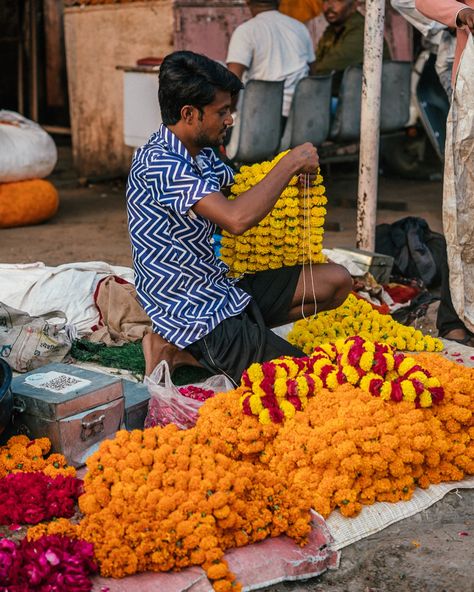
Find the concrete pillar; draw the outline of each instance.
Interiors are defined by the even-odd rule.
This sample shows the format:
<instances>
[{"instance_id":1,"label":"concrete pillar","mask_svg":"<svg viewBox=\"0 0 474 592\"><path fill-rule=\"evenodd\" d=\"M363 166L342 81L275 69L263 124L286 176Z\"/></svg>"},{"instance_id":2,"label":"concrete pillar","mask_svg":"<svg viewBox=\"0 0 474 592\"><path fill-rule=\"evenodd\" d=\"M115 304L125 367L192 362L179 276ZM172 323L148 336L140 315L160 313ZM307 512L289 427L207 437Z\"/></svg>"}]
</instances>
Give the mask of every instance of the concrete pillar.
<instances>
[{"instance_id":1,"label":"concrete pillar","mask_svg":"<svg viewBox=\"0 0 474 592\"><path fill-rule=\"evenodd\" d=\"M381 89L384 30L385 0L366 0L366 8L364 42L364 56L361 107L361 130L357 219L357 246L362 249L373 251L375 247L375 234L378 182Z\"/></svg>"}]
</instances>

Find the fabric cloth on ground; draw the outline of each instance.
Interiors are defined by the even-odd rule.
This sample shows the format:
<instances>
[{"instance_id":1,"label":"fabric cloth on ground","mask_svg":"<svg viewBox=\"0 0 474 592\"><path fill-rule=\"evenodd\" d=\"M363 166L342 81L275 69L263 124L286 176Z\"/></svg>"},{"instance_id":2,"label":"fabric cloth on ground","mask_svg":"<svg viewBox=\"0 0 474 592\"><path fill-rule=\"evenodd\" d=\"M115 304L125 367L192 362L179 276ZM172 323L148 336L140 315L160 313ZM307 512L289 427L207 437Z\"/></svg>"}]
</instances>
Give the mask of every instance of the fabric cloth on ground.
<instances>
[{"instance_id":1,"label":"fabric cloth on ground","mask_svg":"<svg viewBox=\"0 0 474 592\"><path fill-rule=\"evenodd\" d=\"M121 345L125 343L141 340L145 334L152 331L151 321L137 301L135 288L132 284L117 276L108 276L99 281L94 294L94 300L100 316L97 325L92 327L93 331L88 337L91 342L99 342L109 345Z\"/></svg>"},{"instance_id":2,"label":"fabric cloth on ground","mask_svg":"<svg viewBox=\"0 0 474 592\"><path fill-rule=\"evenodd\" d=\"M443 222L448 251L448 255L451 295L455 311L469 331L474 332L474 228L473 224L474 202L474 166L472 156L474 148L474 40L470 34L457 72L457 74L447 126L443 204Z\"/></svg>"},{"instance_id":3,"label":"fabric cloth on ground","mask_svg":"<svg viewBox=\"0 0 474 592\"><path fill-rule=\"evenodd\" d=\"M112 266L104 262L96 261L63 264L56 267L49 267L40 262L29 264L0 264L0 301L12 307L26 312L33 316L37 316L53 310L60 310L65 313L68 324L75 326L78 336L90 334L92 326L96 325L99 319L99 314L94 302L93 294L99 281L109 275L119 276L133 283L133 270L127 267Z\"/></svg>"},{"instance_id":4,"label":"fabric cloth on ground","mask_svg":"<svg viewBox=\"0 0 474 592\"><path fill-rule=\"evenodd\" d=\"M442 269L446 264L446 244L444 238L441 234L432 231L424 219L416 217L406 217L391 224L379 224L376 228L376 239L375 248L376 252L392 256L394 260L393 274L408 278L421 278L427 287L440 285L442 276Z\"/></svg>"}]
</instances>

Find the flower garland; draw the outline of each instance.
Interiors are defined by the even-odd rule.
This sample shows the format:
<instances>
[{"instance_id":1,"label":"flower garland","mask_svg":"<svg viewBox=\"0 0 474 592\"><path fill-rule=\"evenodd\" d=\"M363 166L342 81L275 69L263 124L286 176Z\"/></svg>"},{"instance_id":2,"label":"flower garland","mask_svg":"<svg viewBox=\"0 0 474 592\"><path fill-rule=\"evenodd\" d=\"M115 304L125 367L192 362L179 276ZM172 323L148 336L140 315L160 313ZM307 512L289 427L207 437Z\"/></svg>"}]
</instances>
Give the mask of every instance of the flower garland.
<instances>
[{"instance_id":1,"label":"flower garland","mask_svg":"<svg viewBox=\"0 0 474 592\"><path fill-rule=\"evenodd\" d=\"M0 538L0 589L18 592L42 592L46 590L55 590L63 592L89 592L92 588L92 582L89 576L98 570L93 559L93 546L89 543L72 539L63 536L51 535L42 537L34 541L23 539L20 543Z\"/></svg>"},{"instance_id":2,"label":"flower garland","mask_svg":"<svg viewBox=\"0 0 474 592\"><path fill-rule=\"evenodd\" d=\"M358 335L367 340L388 345L398 350L418 352L426 351L430 352L442 351L443 347L442 341L429 335L424 336L422 332L412 327L402 325L394 320L390 315L382 314L375 310L369 302L350 294L344 303L336 309L319 313L315 316L296 321L288 336L288 341L309 355L317 346L340 339L345 339L353 335Z\"/></svg>"},{"instance_id":3,"label":"flower garland","mask_svg":"<svg viewBox=\"0 0 474 592\"><path fill-rule=\"evenodd\" d=\"M445 395L442 401L428 408L417 408L409 401L387 405L386 401L346 382L332 390L322 387L317 396L307 397L305 408L283 423L261 424L255 416L242 414L241 398L248 386L209 398L201 408L196 427L181 431L174 426L129 432L119 431L114 440L105 441L89 459L84 494L78 502L85 518L77 525L61 520L32 527L27 534L30 539L54 532L71 533L94 544L95 554L102 575L118 577L147 570L163 571L201 564L218 592L241 590L223 558L225 550L284 533L303 544L309 531L310 507L327 517L336 508L346 516L356 515L364 504L410 499L415 488L450 480L458 480L474 472L474 428L472 424L474 408L474 370L463 367L434 354L421 354L415 359L427 376L437 374ZM343 354L337 354L328 346L314 356L314 364L329 355L331 366L338 355L346 355L354 368L369 364L370 345L358 358L349 343ZM275 365L275 381L283 377L281 368L297 381L301 362L286 359ZM419 372L411 366L398 371Z\"/></svg>"},{"instance_id":4,"label":"flower garland","mask_svg":"<svg viewBox=\"0 0 474 592\"><path fill-rule=\"evenodd\" d=\"M247 273L311 262L316 263L324 262L325 258L321 253L327 201L323 179L318 170L317 176L309 187L303 188L298 185L298 177L294 176L283 192L270 213L257 225L238 237L224 231L221 241L220 256L235 274ZM234 199L260 182L287 152L282 152L270 162L266 161L249 166L242 166L235 176L235 182L231 189L232 195L229 199Z\"/></svg>"},{"instance_id":5,"label":"flower garland","mask_svg":"<svg viewBox=\"0 0 474 592\"><path fill-rule=\"evenodd\" d=\"M309 398L313 396L323 388L333 391L340 385L348 383L384 400L399 402L403 400L414 403L416 407L428 407L441 401L444 395L440 381L419 365L416 360L401 353L395 353L393 349L386 345L365 340L359 336L355 336L316 348L310 357L296 358L284 357L260 364L254 363L242 374L240 403L244 414L257 416L261 424L280 423L294 416L296 412L305 409Z\"/></svg>"},{"instance_id":6,"label":"flower garland","mask_svg":"<svg viewBox=\"0 0 474 592\"><path fill-rule=\"evenodd\" d=\"M10 474L0 480L0 525L24 523L29 524L34 524L57 517L72 517L75 511L75 504L82 491L82 481L74 477L59 475L53 478L41 472L25 473L20 472Z\"/></svg>"},{"instance_id":7,"label":"flower garland","mask_svg":"<svg viewBox=\"0 0 474 592\"><path fill-rule=\"evenodd\" d=\"M21 472L41 471L46 475L53 477L60 475L75 477L76 471L74 467L68 466L67 461L63 455L59 454L48 454L51 448L51 441L47 438L41 438L34 440L30 440L26 435L18 435L10 438L5 446L0 447L0 479L10 473Z\"/></svg>"}]
</instances>

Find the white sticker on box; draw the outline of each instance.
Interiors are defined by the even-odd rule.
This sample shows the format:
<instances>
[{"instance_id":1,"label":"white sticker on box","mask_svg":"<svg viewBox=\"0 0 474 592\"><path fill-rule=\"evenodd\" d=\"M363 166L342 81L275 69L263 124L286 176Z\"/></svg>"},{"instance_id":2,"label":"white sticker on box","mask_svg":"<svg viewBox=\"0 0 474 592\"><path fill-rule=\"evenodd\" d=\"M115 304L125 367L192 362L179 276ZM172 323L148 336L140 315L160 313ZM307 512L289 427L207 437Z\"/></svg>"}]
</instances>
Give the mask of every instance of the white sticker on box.
<instances>
[{"instance_id":1,"label":"white sticker on box","mask_svg":"<svg viewBox=\"0 0 474 592\"><path fill-rule=\"evenodd\" d=\"M58 394L66 394L72 391L78 390L91 384L90 380L80 378L67 374L54 371L43 373L36 373L25 378L25 383L33 387L51 391Z\"/></svg>"}]
</instances>

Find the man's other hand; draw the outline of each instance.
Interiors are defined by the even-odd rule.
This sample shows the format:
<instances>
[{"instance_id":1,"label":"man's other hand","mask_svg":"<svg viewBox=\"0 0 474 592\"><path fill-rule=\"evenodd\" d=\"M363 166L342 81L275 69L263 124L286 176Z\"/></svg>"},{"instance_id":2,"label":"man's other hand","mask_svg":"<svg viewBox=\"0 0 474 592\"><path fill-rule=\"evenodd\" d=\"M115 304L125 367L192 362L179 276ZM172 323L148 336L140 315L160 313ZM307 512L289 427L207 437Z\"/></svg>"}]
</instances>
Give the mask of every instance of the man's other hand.
<instances>
[{"instance_id":1,"label":"man's other hand","mask_svg":"<svg viewBox=\"0 0 474 592\"><path fill-rule=\"evenodd\" d=\"M458 14L457 18L457 22L458 26L464 25L468 27L473 34L474 32L474 10L470 8L466 8L461 10Z\"/></svg>"}]
</instances>

